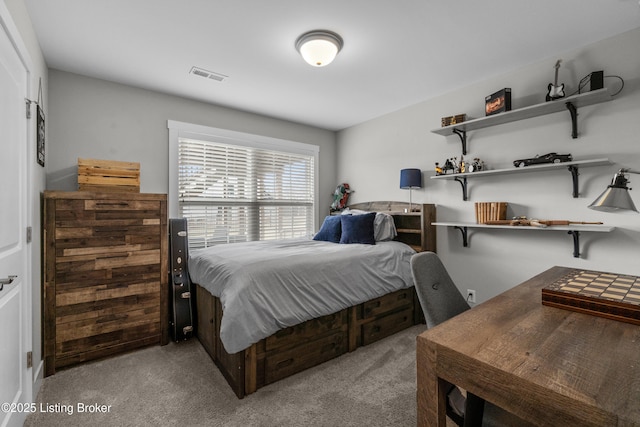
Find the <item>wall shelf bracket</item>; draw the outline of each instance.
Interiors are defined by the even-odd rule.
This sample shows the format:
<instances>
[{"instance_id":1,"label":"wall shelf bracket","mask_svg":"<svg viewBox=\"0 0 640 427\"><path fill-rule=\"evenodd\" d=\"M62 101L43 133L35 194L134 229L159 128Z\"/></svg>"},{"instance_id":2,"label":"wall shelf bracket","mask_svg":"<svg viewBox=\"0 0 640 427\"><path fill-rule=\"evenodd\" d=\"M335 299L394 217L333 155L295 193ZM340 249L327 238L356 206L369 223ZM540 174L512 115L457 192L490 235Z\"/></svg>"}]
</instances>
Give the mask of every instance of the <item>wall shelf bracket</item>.
<instances>
[{"instance_id":1,"label":"wall shelf bracket","mask_svg":"<svg viewBox=\"0 0 640 427\"><path fill-rule=\"evenodd\" d=\"M591 225L586 224L582 225L557 225L545 227L514 226L510 225L494 225L466 222L435 222L431 225L440 226L445 226L457 229L461 232L463 240L463 246L468 248L468 229L493 230L497 229L502 230L510 230L526 232L539 232L560 231L566 232L573 237L573 256L576 258L581 258L580 249L580 232L612 232L616 227L606 226L601 224Z\"/></svg>"},{"instance_id":2,"label":"wall shelf bracket","mask_svg":"<svg viewBox=\"0 0 640 427\"><path fill-rule=\"evenodd\" d=\"M462 188L463 196L463 201L467 201L468 199L468 192L467 177L463 176L461 180L460 177L455 177L454 179L461 184Z\"/></svg>"},{"instance_id":3,"label":"wall shelf bracket","mask_svg":"<svg viewBox=\"0 0 640 427\"><path fill-rule=\"evenodd\" d=\"M576 165L571 165L567 167L572 176L573 187L573 191L572 192L573 198L578 198L579 196L579 169Z\"/></svg>"},{"instance_id":4,"label":"wall shelf bracket","mask_svg":"<svg viewBox=\"0 0 640 427\"><path fill-rule=\"evenodd\" d=\"M579 241L580 231L576 230L571 230L567 232L569 233L568 234L572 235L573 239L574 248L573 255L576 258L580 258L580 248Z\"/></svg>"},{"instance_id":5,"label":"wall shelf bracket","mask_svg":"<svg viewBox=\"0 0 640 427\"><path fill-rule=\"evenodd\" d=\"M577 109L575 105L571 102L567 102L566 107L569 111L571 116L572 126L572 131L571 135L574 140L578 137L577 124Z\"/></svg>"},{"instance_id":6,"label":"wall shelf bracket","mask_svg":"<svg viewBox=\"0 0 640 427\"><path fill-rule=\"evenodd\" d=\"M460 138L462 146L462 153L463 155L467 155L467 135L466 130L463 130L455 128L451 131L455 134Z\"/></svg>"},{"instance_id":7,"label":"wall shelf bracket","mask_svg":"<svg viewBox=\"0 0 640 427\"><path fill-rule=\"evenodd\" d=\"M463 240L463 245L464 247L468 247L468 228L465 226L454 226L455 229L457 229L461 232Z\"/></svg>"}]
</instances>

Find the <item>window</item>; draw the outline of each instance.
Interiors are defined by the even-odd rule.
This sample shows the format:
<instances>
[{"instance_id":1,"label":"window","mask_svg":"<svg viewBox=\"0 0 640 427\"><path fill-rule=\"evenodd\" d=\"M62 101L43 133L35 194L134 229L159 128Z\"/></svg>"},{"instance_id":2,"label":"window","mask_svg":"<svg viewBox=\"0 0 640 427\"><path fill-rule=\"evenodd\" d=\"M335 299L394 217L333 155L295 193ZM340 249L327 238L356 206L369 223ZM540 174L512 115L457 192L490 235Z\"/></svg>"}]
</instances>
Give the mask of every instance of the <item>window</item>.
<instances>
[{"instance_id":1,"label":"window","mask_svg":"<svg viewBox=\"0 0 640 427\"><path fill-rule=\"evenodd\" d=\"M189 246L192 249L227 243L309 236L315 231L315 206L317 147L296 143L208 128L209 134L194 134L183 131L174 136L177 153L172 156L177 164L175 197L177 206L177 216L188 218Z\"/></svg>"}]
</instances>

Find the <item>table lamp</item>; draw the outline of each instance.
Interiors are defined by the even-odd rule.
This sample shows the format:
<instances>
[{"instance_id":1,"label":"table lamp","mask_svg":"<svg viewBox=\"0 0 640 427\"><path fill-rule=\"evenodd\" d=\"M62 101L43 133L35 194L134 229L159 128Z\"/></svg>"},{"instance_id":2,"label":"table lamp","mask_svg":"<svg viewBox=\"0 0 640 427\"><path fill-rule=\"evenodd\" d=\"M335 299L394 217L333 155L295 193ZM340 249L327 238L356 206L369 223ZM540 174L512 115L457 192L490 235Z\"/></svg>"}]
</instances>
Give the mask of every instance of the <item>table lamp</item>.
<instances>
[{"instance_id":1,"label":"table lamp","mask_svg":"<svg viewBox=\"0 0 640 427\"><path fill-rule=\"evenodd\" d=\"M412 189L417 188L422 188L422 175L420 169L411 168L409 169L402 169L400 173L400 189L410 189L410 206L409 211L412 212L413 211L412 204Z\"/></svg>"},{"instance_id":2,"label":"table lamp","mask_svg":"<svg viewBox=\"0 0 640 427\"><path fill-rule=\"evenodd\" d=\"M626 187L629 182L626 174L631 173L640 174L639 172L623 168L618 171L614 176L611 183L604 192L589 205L588 208L599 211L610 212L624 211L626 210L638 212L629 193L630 188Z\"/></svg>"}]
</instances>

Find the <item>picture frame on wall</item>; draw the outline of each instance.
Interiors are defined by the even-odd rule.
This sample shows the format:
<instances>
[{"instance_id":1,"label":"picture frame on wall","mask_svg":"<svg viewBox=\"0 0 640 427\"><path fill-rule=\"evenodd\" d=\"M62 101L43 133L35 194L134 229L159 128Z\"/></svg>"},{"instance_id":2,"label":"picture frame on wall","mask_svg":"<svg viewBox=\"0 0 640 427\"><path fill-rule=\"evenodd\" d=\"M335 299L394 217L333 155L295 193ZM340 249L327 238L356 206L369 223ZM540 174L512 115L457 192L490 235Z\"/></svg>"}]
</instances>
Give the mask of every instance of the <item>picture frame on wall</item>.
<instances>
[{"instance_id":1,"label":"picture frame on wall","mask_svg":"<svg viewBox=\"0 0 640 427\"><path fill-rule=\"evenodd\" d=\"M37 118L36 123L37 145L37 163L43 167L45 166L45 118L43 110L40 105L37 105Z\"/></svg>"}]
</instances>

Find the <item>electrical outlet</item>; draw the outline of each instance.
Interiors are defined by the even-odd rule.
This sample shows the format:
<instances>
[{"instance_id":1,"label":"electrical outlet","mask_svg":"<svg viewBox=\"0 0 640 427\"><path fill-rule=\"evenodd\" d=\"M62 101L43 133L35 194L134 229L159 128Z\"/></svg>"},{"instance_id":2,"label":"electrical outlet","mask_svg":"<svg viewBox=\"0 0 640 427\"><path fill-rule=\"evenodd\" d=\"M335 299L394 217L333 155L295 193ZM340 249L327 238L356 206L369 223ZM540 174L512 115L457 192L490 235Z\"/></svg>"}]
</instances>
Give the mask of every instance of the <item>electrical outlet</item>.
<instances>
[{"instance_id":1,"label":"electrical outlet","mask_svg":"<svg viewBox=\"0 0 640 427\"><path fill-rule=\"evenodd\" d=\"M476 303L476 292L475 290L467 289L467 297L466 299L468 303Z\"/></svg>"}]
</instances>

